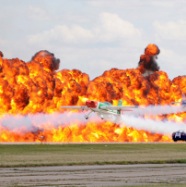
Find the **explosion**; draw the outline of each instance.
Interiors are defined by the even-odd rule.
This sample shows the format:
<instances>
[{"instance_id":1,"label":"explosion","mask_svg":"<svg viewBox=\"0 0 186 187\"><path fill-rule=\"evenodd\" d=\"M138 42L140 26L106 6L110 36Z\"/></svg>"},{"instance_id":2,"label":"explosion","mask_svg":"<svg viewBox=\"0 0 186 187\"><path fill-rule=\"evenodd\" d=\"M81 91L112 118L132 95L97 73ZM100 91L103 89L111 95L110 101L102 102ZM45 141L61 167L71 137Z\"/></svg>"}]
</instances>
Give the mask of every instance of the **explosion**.
<instances>
[{"instance_id":1,"label":"explosion","mask_svg":"<svg viewBox=\"0 0 186 187\"><path fill-rule=\"evenodd\" d=\"M139 67L140 71L142 72L144 76L159 70L159 67L156 61L157 57L160 52L160 50L156 44L149 44L145 49L143 54L140 56Z\"/></svg>"},{"instance_id":2,"label":"explosion","mask_svg":"<svg viewBox=\"0 0 186 187\"><path fill-rule=\"evenodd\" d=\"M0 113L0 142L167 142L172 141L169 136L151 133L143 130L139 130L129 127L98 119L96 117L87 121L82 117L84 113L80 112L63 111L60 107L64 105L83 105L87 99L101 101L108 101L114 104L117 100L122 99L124 105L164 105L179 101L186 92L186 76L180 76L175 78L171 81L166 72L160 71L156 59L157 55L161 52L155 44L149 44L146 48L143 55L140 56L140 60L137 68L124 70L115 68L105 71L102 75L97 77L93 80L90 80L89 75L76 69L69 70L65 69L59 70L60 60L56 58L54 54L44 50L40 51L33 56L29 62L25 62L17 58L11 59L5 59L2 52L0 52L0 100L1 104ZM171 120L177 122L184 122L186 119L186 113L181 113L158 116L158 121L167 120Z\"/></svg>"}]
</instances>

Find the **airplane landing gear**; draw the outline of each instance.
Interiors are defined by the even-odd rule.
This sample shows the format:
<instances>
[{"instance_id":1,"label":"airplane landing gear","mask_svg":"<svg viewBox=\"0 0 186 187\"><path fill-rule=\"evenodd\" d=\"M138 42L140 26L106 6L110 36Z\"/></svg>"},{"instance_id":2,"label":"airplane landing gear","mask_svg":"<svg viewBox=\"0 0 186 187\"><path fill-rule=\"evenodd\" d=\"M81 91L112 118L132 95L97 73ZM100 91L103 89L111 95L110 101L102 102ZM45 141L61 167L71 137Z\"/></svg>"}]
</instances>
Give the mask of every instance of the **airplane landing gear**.
<instances>
[{"instance_id":1,"label":"airplane landing gear","mask_svg":"<svg viewBox=\"0 0 186 187\"><path fill-rule=\"evenodd\" d=\"M100 115L101 119L104 120L104 116L102 115Z\"/></svg>"},{"instance_id":2,"label":"airplane landing gear","mask_svg":"<svg viewBox=\"0 0 186 187\"><path fill-rule=\"evenodd\" d=\"M87 121L89 118L89 116L86 115L85 118Z\"/></svg>"},{"instance_id":3,"label":"airplane landing gear","mask_svg":"<svg viewBox=\"0 0 186 187\"><path fill-rule=\"evenodd\" d=\"M91 110L86 116L85 114L85 119L88 120L90 115L92 112Z\"/></svg>"}]
</instances>

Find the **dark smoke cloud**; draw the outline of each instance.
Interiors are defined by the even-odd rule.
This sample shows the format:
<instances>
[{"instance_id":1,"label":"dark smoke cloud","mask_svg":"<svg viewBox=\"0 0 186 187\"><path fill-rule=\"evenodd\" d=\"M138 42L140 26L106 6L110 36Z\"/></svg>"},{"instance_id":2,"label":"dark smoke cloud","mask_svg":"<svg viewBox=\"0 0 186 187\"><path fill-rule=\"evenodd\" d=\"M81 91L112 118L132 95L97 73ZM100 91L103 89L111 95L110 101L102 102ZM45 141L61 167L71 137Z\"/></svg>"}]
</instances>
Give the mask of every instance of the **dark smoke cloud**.
<instances>
[{"instance_id":1,"label":"dark smoke cloud","mask_svg":"<svg viewBox=\"0 0 186 187\"><path fill-rule=\"evenodd\" d=\"M0 57L3 57L4 56L2 52L0 50Z\"/></svg>"},{"instance_id":2,"label":"dark smoke cloud","mask_svg":"<svg viewBox=\"0 0 186 187\"><path fill-rule=\"evenodd\" d=\"M60 59L56 58L53 53L50 52L46 50L42 50L38 52L32 57L31 61L34 61L42 64L43 67L46 68L50 69L52 71L57 70L59 69Z\"/></svg>"},{"instance_id":3,"label":"dark smoke cloud","mask_svg":"<svg viewBox=\"0 0 186 187\"><path fill-rule=\"evenodd\" d=\"M160 70L159 64L158 66L157 62L158 61L156 61L160 52L160 50L157 45L153 44L149 44L145 49L144 52L145 53L140 56L140 59L138 63L138 67L143 74L147 74L145 73L150 72L148 73L158 71Z\"/></svg>"}]
</instances>

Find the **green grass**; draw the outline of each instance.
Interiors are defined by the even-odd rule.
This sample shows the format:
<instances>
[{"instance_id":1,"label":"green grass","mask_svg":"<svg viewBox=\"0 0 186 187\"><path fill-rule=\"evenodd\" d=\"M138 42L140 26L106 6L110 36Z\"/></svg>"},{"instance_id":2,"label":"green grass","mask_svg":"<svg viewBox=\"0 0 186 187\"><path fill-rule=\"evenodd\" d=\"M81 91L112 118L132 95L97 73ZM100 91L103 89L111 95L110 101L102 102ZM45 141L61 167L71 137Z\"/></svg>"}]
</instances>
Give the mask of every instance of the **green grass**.
<instances>
[{"instance_id":1,"label":"green grass","mask_svg":"<svg viewBox=\"0 0 186 187\"><path fill-rule=\"evenodd\" d=\"M9 144L0 144L0 167L40 166L50 166L73 165L81 165L104 164L144 164L152 163L156 164L163 163L186 163L186 144L182 143L150 143L144 144L146 143L138 144L140 143L124 144L109 144L105 143L103 144Z\"/></svg>"}]
</instances>

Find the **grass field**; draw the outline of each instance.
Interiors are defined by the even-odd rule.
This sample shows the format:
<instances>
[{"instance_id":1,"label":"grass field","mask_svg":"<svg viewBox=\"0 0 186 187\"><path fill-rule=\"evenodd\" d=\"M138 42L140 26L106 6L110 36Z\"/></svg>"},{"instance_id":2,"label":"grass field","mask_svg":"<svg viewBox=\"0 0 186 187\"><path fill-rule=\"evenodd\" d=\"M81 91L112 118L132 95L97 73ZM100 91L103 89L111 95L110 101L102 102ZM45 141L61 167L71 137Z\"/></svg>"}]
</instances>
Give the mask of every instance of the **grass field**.
<instances>
[{"instance_id":1,"label":"grass field","mask_svg":"<svg viewBox=\"0 0 186 187\"><path fill-rule=\"evenodd\" d=\"M110 144L105 143L101 144L0 144L0 167L40 166L51 166L74 165L82 165L105 164L127 164L160 163L186 163L186 144L182 143L144 143L114 144Z\"/></svg>"}]
</instances>

